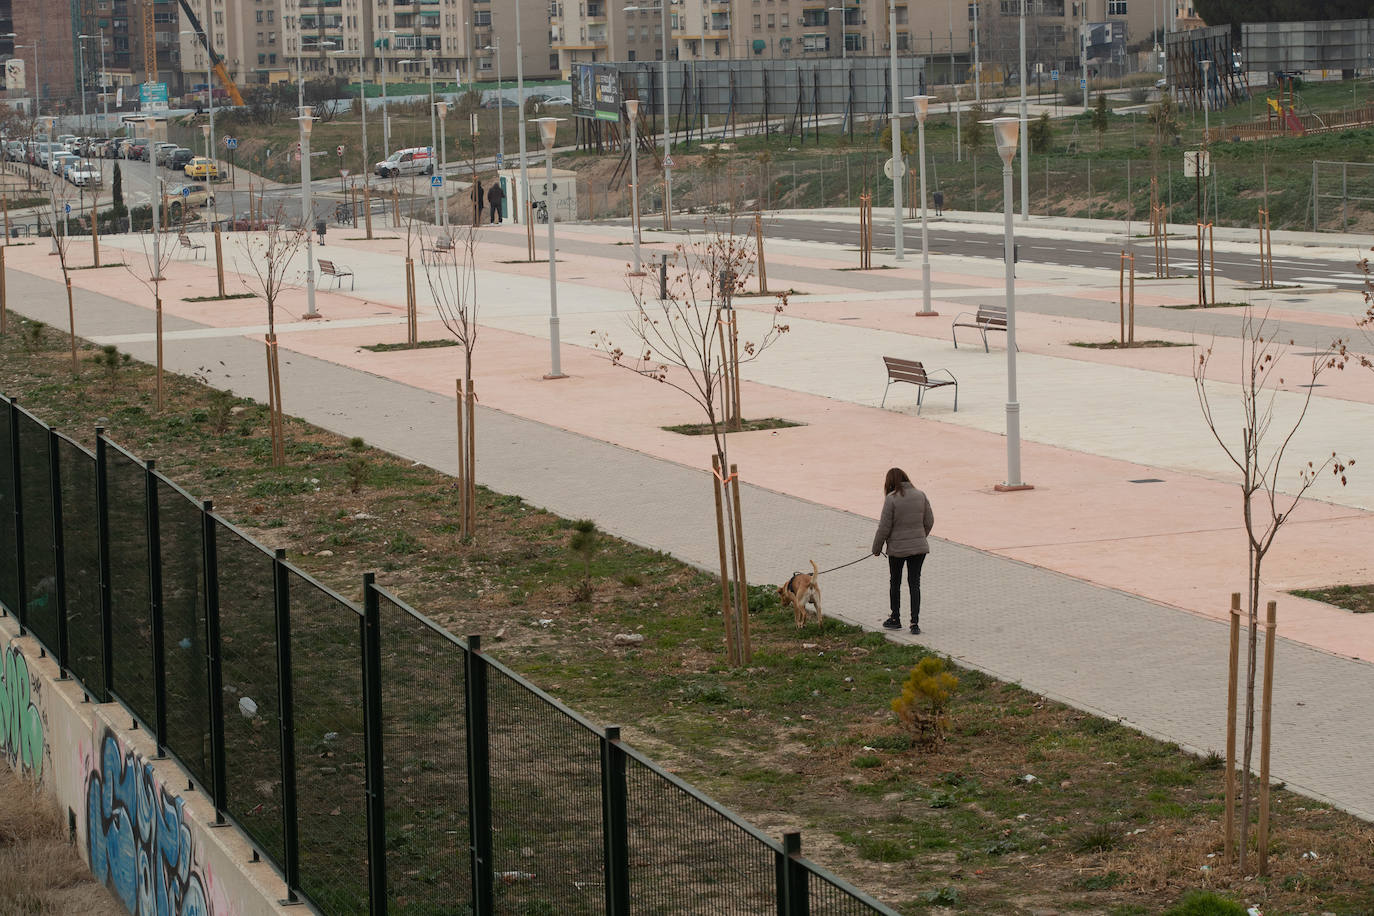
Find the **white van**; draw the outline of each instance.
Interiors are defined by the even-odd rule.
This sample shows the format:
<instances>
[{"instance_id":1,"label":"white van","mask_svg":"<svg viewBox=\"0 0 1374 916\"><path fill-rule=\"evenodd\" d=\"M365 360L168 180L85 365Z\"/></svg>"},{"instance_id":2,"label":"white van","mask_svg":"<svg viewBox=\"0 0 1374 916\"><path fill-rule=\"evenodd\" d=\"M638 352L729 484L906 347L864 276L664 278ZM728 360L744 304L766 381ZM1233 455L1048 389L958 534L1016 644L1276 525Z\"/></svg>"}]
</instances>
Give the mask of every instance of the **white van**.
<instances>
[{"instance_id":1,"label":"white van","mask_svg":"<svg viewBox=\"0 0 1374 916\"><path fill-rule=\"evenodd\" d=\"M375 164L376 175L383 178L416 175L431 175L434 171L434 159L432 149L427 147L418 147L397 150L386 159Z\"/></svg>"}]
</instances>

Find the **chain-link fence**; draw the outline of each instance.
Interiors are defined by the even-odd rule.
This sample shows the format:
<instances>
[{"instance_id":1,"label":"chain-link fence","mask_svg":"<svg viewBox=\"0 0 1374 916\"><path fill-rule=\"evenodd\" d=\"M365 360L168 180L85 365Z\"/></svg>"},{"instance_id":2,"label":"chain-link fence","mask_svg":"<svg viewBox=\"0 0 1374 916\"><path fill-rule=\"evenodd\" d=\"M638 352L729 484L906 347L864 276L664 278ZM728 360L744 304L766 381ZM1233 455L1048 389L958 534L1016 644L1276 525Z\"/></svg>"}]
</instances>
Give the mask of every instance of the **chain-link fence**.
<instances>
[{"instance_id":1,"label":"chain-link fence","mask_svg":"<svg viewBox=\"0 0 1374 916\"><path fill-rule=\"evenodd\" d=\"M896 914L800 856L799 834L773 839L620 742L617 728L600 729L482 652L479 636L459 641L366 577L360 608L257 544L155 470L98 433L94 455L0 396L0 605L99 701L117 700L213 799L217 820L234 822L284 877L291 898L303 898L327 915L496 913L625 914Z\"/></svg>"}]
</instances>

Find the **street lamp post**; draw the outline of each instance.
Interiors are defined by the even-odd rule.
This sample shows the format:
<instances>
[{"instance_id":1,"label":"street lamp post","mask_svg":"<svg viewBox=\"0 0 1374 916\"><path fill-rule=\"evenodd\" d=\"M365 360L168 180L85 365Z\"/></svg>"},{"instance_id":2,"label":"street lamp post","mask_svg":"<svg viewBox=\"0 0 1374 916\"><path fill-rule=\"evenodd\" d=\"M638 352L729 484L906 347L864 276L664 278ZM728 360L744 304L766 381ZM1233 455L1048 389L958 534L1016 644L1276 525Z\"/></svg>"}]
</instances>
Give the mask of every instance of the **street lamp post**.
<instances>
[{"instance_id":1,"label":"street lamp post","mask_svg":"<svg viewBox=\"0 0 1374 916\"><path fill-rule=\"evenodd\" d=\"M81 117L81 130L83 134L90 135L86 123L87 118L85 85L84 48L84 40L92 36L80 34L77 42L79 87L82 108Z\"/></svg>"},{"instance_id":2,"label":"street lamp post","mask_svg":"<svg viewBox=\"0 0 1374 916\"><path fill-rule=\"evenodd\" d=\"M367 120L366 116L367 104L365 89L365 78L364 59L361 46L358 55L359 96L362 126L362 138L361 161L363 180L367 184L370 171L368 160L368 149ZM346 50L340 49L328 52L332 56L347 54Z\"/></svg>"},{"instance_id":3,"label":"street lamp post","mask_svg":"<svg viewBox=\"0 0 1374 916\"><path fill-rule=\"evenodd\" d=\"M313 241L311 233L312 227L313 208L311 188L311 169L310 136L315 118L309 114L310 108L302 104L298 110L298 120L300 127L301 161L301 185L302 223L306 238L306 251L307 255L306 272L307 310L304 319L315 319L320 317L316 307L313 262Z\"/></svg>"},{"instance_id":4,"label":"street lamp post","mask_svg":"<svg viewBox=\"0 0 1374 916\"><path fill-rule=\"evenodd\" d=\"M550 299L550 319L551 372L543 377L549 379L559 379L567 377L561 372L560 354L559 321L557 310L555 231L555 216L552 199L554 184L552 158L557 125L563 119L545 117L534 120L539 127L546 158L546 181L545 196L548 230L548 242L547 251L549 267Z\"/></svg>"},{"instance_id":5,"label":"street lamp post","mask_svg":"<svg viewBox=\"0 0 1374 916\"><path fill-rule=\"evenodd\" d=\"M206 144L206 159L213 158L211 149L210 128L208 124L202 124L201 128L204 140ZM207 182L209 180L207 176Z\"/></svg>"},{"instance_id":6,"label":"street lamp post","mask_svg":"<svg viewBox=\"0 0 1374 916\"><path fill-rule=\"evenodd\" d=\"M994 487L1000 491L1031 489L1021 481L1020 462L1019 409L1016 378L1015 299L1013 217L1014 211L1012 162L1016 155L1020 122L1018 118L994 118L992 122L998 152L1003 161L1005 294L1007 330L1007 372L1008 400L1006 405L1007 481Z\"/></svg>"},{"instance_id":7,"label":"street lamp post","mask_svg":"<svg viewBox=\"0 0 1374 916\"><path fill-rule=\"evenodd\" d=\"M399 65L425 64L428 73L429 83L429 102L431 126L431 145L430 149L432 172L436 175L443 175L435 164L438 153L435 146L437 141L436 110L434 103L434 78L432 60L427 58L412 58L399 61ZM431 181L431 186L436 226L439 220L439 208L438 187Z\"/></svg>"},{"instance_id":8,"label":"street lamp post","mask_svg":"<svg viewBox=\"0 0 1374 916\"><path fill-rule=\"evenodd\" d=\"M501 92L501 75L500 38L496 37L493 45L486 46L481 50L488 51L494 50L496 57L497 89L498 133L498 161L501 167L504 167L504 120L503 116L504 102Z\"/></svg>"},{"instance_id":9,"label":"street lamp post","mask_svg":"<svg viewBox=\"0 0 1374 916\"><path fill-rule=\"evenodd\" d=\"M384 159L389 158L389 148L390 130L389 113L387 97L387 66L386 51L390 50L391 38L378 39L381 76L381 96L382 100ZM396 29L387 29L385 33L394 37Z\"/></svg>"},{"instance_id":10,"label":"street lamp post","mask_svg":"<svg viewBox=\"0 0 1374 916\"><path fill-rule=\"evenodd\" d=\"M518 211L522 214L521 218L522 222L529 219L529 185L527 163L525 108L525 99L523 91L523 53L520 11L522 4L518 3L513 4L515 13L516 41L516 63L518 115L518 138L520 181L520 198Z\"/></svg>"},{"instance_id":11,"label":"street lamp post","mask_svg":"<svg viewBox=\"0 0 1374 916\"><path fill-rule=\"evenodd\" d=\"M446 118L449 102L440 100L433 103L438 115L439 125L439 171L443 185L435 190L438 196L442 191L443 205L437 215L438 225L443 226L447 225L448 211L448 188L446 184L446 125Z\"/></svg>"},{"instance_id":12,"label":"street lamp post","mask_svg":"<svg viewBox=\"0 0 1374 916\"><path fill-rule=\"evenodd\" d=\"M918 154L920 185L923 301L922 308L916 315L923 317L932 317L939 314L932 309L931 273L928 244L928 232L927 187L925 171L925 124L932 96L918 95L908 98L913 101L918 128Z\"/></svg>"},{"instance_id":13,"label":"street lamp post","mask_svg":"<svg viewBox=\"0 0 1374 916\"><path fill-rule=\"evenodd\" d=\"M639 99L626 99L625 105L630 124L630 140L633 252L633 276L643 276L640 244L641 244L639 216L639 188L637 166L637 119L640 103Z\"/></svg>"},{"instance_id":14,"label":"street lamp post","mask_svg":"<svg viewBox=\"0 0 1374 916\"><path fill-rule=\"evenodd\" d=\"M893 224L895 259L899 261L905 260L904 251L902 205L902 172L904 165L900 147L899 79L896 46L896 3L889 3L889 49L891 80L891 131L893 202Z\"/></svg>"},{"instance_id":15,"label":"street lamp post","mask_svg":"<svg viewBox=\"0 0 1374 916\"><path fill-rule=\"evenodd\" d=\"M1020 87L1020 101L1019 112L1020 116L1021 188L1022 218L1024 222L1029 220L1029 181L1028 174L1029 162L1028 139L1029 134L1027 92L1026 29L1026 10L1027 0L1021 0L1020 5L1019 35L1020 67L1019 73Z\"/></svg>"},{"instance_id":16,"label":"street lamp post","mask_svg":"<svg viewBox=\"0 0 1374 916\"><path fill-rule=\"evenodd\" d=\"M153 258L152 262L154 274L160 275L161 271L159 231L159 225L161 221L162 195L156 169L156 158L154 154L155 143L165 131L166 119L149 115L141 118L129 119L141 121L145 125L148 145L148 158L150 166L150 209Z\"/></svg>"},{"instance_id":17,"label":"street lamp post","mask_svg":"<svg viewBox=\"0 0 1374 916\"><path fill-rule=\"evenodd\" d=\"M672 194L671 189L672 164L669 119L668 21L667 0L661 0L657 8L661 13L662 101L663 132L664 200L663 227L666 231L671 228ZM654 10L654 7L625 6L624 11Z\"/></svg>"}]
</instances>

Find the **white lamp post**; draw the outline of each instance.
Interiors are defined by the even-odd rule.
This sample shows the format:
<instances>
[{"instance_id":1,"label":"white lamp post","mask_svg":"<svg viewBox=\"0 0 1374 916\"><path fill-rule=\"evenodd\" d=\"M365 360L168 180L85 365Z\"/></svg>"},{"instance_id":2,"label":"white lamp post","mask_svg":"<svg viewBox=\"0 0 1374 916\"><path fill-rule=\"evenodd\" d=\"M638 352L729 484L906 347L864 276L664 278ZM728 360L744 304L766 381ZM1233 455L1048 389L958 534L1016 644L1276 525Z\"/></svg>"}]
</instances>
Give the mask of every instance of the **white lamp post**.
<instances>
[{"instance_id":1,"label":"white lamp post","mask_svg":"<svg viewBox=\"0 0 1374 916\"><path fill-rule=\"evenodd\" d=\"M637 160L637 119L640 103L639 99L628 99L624 102L630 123L632 218L633 248L633 276L643 276L640 243L639 210Z\"/></svg>"},{"instance_id":2,"label":"white lamp post","mask_svg":"<svg viewBox=\"0 0 1374 916\"><path fill-rule=\"evenodd\" d=\"M438 225L443 226L447 225L448 191L446 184L446 117L449 105L447 101L435 101L434 106L437 113L439 122L439 173L441 177L441 181L445 182L444 186L435 189L437 195L442 196L443 207L437 211Z\"/></svg>"},{"instance_id":3,"label":"white lamp post","mask_svg":"<svg viewBox=\"0 0 1374 916\"><path fill-rule=\"evenodd\" d=\"M83 134L88 134L86 122L87 115L86 110L84 51L84 40L93 36L82 34L77 36L79 89L81 97L82 112L81 117L81 130Z\"/></svg>"},{"instance_id":4,"label":"white lamp post","mask_svg":"<svg viewBox=\"0 0 1374 916\"><path fill-rule=\"evenodd\" d=\"M208 126L205 131L208 143L206 156L214 161L215 153L213 86L212 71L214 62L207 47L206 52L206 89L208 120ZM189 31L183 30L180 35L196 35L203 34L193 30Z\"/></svg>"},{"instance_id":5,"label":"white lamp post","mask_svg":"<svg viewBox=\"0 0 1374 916\"><path fill-rule=\"evenodd\" d=\"M204 140L206 144L206 159L213 158L213 154L210 145L210 128L208 124L202 124L201 129ZM207 184L209 179L207 175Z\"/></svg>"},{"instance_id":6,"label":"white lamp post","mask_svg":"<svg viewBox=\"0 0 1374 916\"><path fill-rule=\"evenodd\" d=\"M522 3L513 3L515 14L517 93L518 109L518 138L520 181L520 199L517 207L513 207L511 211L521 213L521 222L529 218L529 185L527 165L525 110L525 99L523 91L523 55L520 11Z\"/></svg>"},{"instance_id":7,"label":"white lamp post","mask_svg":"<svg viewBox=\"0 0 1374 916\"><path fill-rule=\"evenodd\" d=\"M920 184L923 298L922 310L915 314L921 317L931 317L939 315L932 308L931 275L928 246L928 231L927 188L924 166L926 161L925 150L925 133L924 128L932 96L919 95L908 98L913 102L918 128L918 155Z\"/></svg>"},{"instance_id":8,"label":"white lamp post","mask_svg":"<svg viewBox=\"0 0 1374 916\"><path fill-rule=\"evenodd\" d=\"M996 486L997 490L1031 489L1021 481L1020 466L1019 415L1016 380L1015 300L1013 220L1014 207L1012 162L1016 155L1020 122L1018 118L1008 117L992 119L997 149L1003 161L1005 296L1007 315L1007 372L1008 400L1006 405L1007 449L1007 481Z\"/></svg>"},{"instance_id":9,"label":"white lamp post","mask_svg":"<svg viewBox=\"0 0 1374 916\"><path fill-rule=\"evenodd\" d=\"M146 116L140 119L146 128L148 161L150 165L150 210L153 253L153 271L160 276L159 226L161 221L162 196L156 169L155 147L156 141L165 135L166 117Z\"/></svg>"},{"instance_id":10,"label":"white lamp post","mask_svg":"<svg viewBox=\"0 0 1374 916\"><path fill-rule=\"evenodd\" d=\"M386 52L390 50L391 38L378 39L379 60L381 73L381 95L382 99L384 158L389 157L390 124L389 119L387 97L387 65ZM396 29L387 29L385 34L395 37Z\"/></svg>"},{"instance_id":11,"label":"white lamp post","mask_svg":"<svg viewBox=\"0 0 1374 916\"><path fill-rule=\"evenodd\" d=\"M845 18L845 8L832 6L826 8L827 13L833 11L838 11L842 13L841 20L841 34L842 56L842 61L847 59L847 32Z\"/></svg>"},{"instance_id":12,"label":"white lamp post","mask_svg":"<svg viewBox=\"0 0 1374 916\"><path fill-rule=\"evenodd\" d=\"M559 321L557 310L555 232L555 217L552 198L554 186L552 158L557 125L563 118L544 117L536 119L534 123L538 124L546 158L546 181L545 196L548 230L548 244L547 249L549 268L550 296L550 319L551 372L543 377L549 379L559 379L567 377L561 372L560 352Z\"/></svg>"},{"instance_id":13,"label":"white lamp post","mask_svg":"<svg viewBox=\"0 0 1374 916\"><path fill-rule=\"evenodd\" d=\"M889 3L889 49L891 80L890 98L892 99L891 132L893 199L893 223L895 260L904 261L902 171L905 164L901 154L900 144L899 81L896 46L896 3Z\"/></svg>"},{"instance_id":14,"label":"white lamp post","mask_svg":"<svg viewBox=\"0 0 1374 916\"><path fill-rule=\"evenodd\" d=\"M662 93L664 188L664 230L670 229L672 204L671 183L672 165L669 120L669 114L668 23L667 0L662 0L656 8L661 12L662 64ZM627 6L623 8L627 12L643 10L653 11L654 7Z\"/></svg>"},{"instance_id":15,"label":"white lamp post","mask_svg":"<svg viewBox=\"0 0 1374 916\"><path fill-rule=\"evenodd\" d=\"M1029 220L1029 180L1028 175L1029 161L1028 138L1029 133L1027 91L1026 32L1026 12L1027 0L1021 0L1019 7L1019 60L1020 100L1019 113L1020 117L1021 187L1022 218L1023 222Z\"/></svg>"},{"instance_id":16,"label":"white lamp post","mask_svg":"<svg viewBox=\"0 0 1374 916\"><path fill-rule=\"evenodd\" d=\"M429 83L429 96L431 119L431 164L434 165L437 154L435 147L437 135L434 100L434 78L432 60L424 58L415 58L399 61L400 65L425 64L428 73ZM438 188L432 182L431 186L435 216L435 223L438 224L439 214L439 207ZM434 174L442 174L436 165L432 170Z\"/></svg>"},{"instance_id":17,"label":"white lamp post","mask_svg":"<svg viewBox=\"0 0 1374 916\"><path fill-rule=\"evenodd\" d=\"M358 58L359 93L362 129L362 145L361 156L363 179L366 184L369 180L370 170L368 159L368 143L366 111L368 106L365 91L365 77L364 60L360 46ZM332 56L342 55L348 53L344 49L327 52Z\"/></svg>"},{"instance_id":18,"label":"white lamp post","mask_svg":"<svg viewBox=\"0 0 1374 916\"><path fill-rule=\"evenodd\" d=\"M494 45L489 45L483 48L484 51L495 51L496 59L497 87L498 134L498 160L504 168L504 120L503 116L504 102L501 92L500 40L498 36L494 41ZM523 99L519 100L523 103Z\"/></svg>"},{"instance_id":19,"label":"white lamp post","mask_svg":"<svg viewBox=\"0 0 1374 916\"><path fill-rule=\"evenodd\" d=\"M1206 144L1209 131L1209 112L1210 108L1209 95L1209 75L1212 62L1209 58L1198 61L1202 71L1202 105L1204 113L1204 147Z\"/></svg>"},{"instance_id":20,"label":"white lamp post","mask_svg":"<svg viewBox=\"0 0 1374 916\"><path fill-rule=\"evenodd\" d=\"M307 311L303 318L313 319L321 317L316 308L313 263L313 243L312 234L313 210L311 190L311 170L310 137L314 119L310 114L310 107L303 105L299 108L297 119L300 125L302 221L306 239L307 262L306 269Z\"/></svg>"}]
</instances>

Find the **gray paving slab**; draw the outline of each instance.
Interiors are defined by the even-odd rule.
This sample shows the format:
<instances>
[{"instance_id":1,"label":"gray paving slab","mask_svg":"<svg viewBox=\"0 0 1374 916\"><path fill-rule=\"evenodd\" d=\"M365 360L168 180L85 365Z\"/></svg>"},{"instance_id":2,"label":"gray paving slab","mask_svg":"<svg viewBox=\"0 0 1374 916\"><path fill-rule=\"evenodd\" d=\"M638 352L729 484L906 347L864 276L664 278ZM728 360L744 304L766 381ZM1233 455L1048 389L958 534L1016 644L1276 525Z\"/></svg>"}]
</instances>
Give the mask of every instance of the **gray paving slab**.
<instances>
[{"instance_id":1,"label":"gray paving slab","mask_svg":"<svg viewBox=\"0 0 1374 916\"><path fill-rule=\"evenodd\" d=\"M1109 717L1199 753L1224 745L1225 624L1043 569L937 539L925 570L922 643L967 665L1081 709ZM709 570L717 558L707 473L487 408L479 408L478 471L482 484L568 517L591 517L606 531ZM1280 639L1277 648L1272 774L1292 788L1374 820L1374 681L1368 663L1340 658ZM286 409L312 422L448 472L454 471L452 400L377 376L291 353L282 365ZM814 556L825 566L865 555L875 521L760 487L744 486L742 496L752 582L777 582ZM167 355L171 371L202 374L213 384L261 398L261 344L242 338L198 338L188 333ZM886 569L872 558L824 577L827 614L874 629L886 614ZM82 294L77 325L87 336L114 334L148 322L148 311L106 297ZM65 299L58 284L12 270L9 277L11 299L23 313L57 324L65 320ZM151 358L151 346L137 342L126 347L137 358ZM889 638L914 642L904 631ZM874 514L881 507L875 480Z\"/></svg>"}]
</instances>

